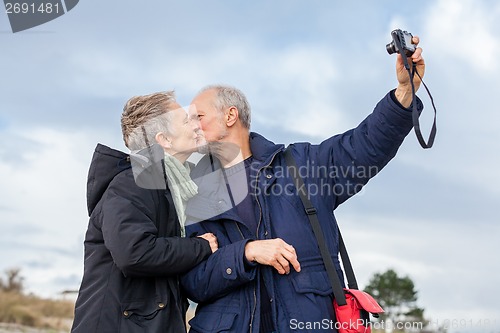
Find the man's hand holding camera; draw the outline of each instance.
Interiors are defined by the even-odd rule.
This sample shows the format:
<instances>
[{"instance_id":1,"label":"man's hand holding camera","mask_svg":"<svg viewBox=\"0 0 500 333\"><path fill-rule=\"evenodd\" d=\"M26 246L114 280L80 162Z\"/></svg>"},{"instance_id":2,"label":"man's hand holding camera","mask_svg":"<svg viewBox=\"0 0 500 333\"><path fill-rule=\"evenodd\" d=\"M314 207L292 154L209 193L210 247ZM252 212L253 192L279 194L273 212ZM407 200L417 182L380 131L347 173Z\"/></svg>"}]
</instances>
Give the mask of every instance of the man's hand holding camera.
<instances>
[{"instance_id":1,"label":"man's hand holding camera","mask_svg":"<svg viewBox=\"0 0 500 333\"><path fill-rule=\"evenodd\" d=\"M401 105L407 108L411 105L412 99L412 91L410 79L407 69L405 67L403 59L405 56L398 52L396 64L396 71L399 84L395 92L395 95ZM425 63L422 54L422 48L416 46L421 42L418 36L413 36L411 40L415 47L416 48L413 54L407 58L409 65L415 64L416 70L422 79L425 72ZM413 79L415 88L415 92L420 88L421 80L417 74Z\"/></svg>"}]
</instances>

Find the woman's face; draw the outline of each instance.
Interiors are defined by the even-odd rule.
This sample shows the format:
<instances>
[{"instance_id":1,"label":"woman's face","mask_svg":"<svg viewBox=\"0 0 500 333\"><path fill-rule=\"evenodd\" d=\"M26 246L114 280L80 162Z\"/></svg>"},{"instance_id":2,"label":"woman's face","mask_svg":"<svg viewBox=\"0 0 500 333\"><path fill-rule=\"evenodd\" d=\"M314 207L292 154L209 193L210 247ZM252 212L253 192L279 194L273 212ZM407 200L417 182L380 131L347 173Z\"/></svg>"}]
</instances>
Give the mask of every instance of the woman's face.
<instances>
[{"instance_id":1,"label":"woman's face","mask_svg":"<svg viewBox=\"0 0 500 333\"><path fill-rule=\"evenodd\" d=\"M167 133L169 144L165 147L165 151L183 162L194 152L198 149L197 148L205 143L204 137L199 125L199 123L195 108L192 107L185 109L178 105L175 105L173 110L169 111L170 115L170 127L171 133Z\"/></svg>"}]
</instances>

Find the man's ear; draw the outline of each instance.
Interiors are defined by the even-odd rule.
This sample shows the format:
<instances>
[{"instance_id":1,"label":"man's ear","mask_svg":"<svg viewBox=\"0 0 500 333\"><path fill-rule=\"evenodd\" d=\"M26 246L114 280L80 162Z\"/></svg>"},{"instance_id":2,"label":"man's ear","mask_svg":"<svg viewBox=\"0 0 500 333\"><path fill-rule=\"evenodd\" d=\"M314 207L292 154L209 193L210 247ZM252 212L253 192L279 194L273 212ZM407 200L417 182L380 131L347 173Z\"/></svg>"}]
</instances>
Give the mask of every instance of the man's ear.
<instances>
[{"instance_id":1,"label":"man's ear","mask_svg":"<svg viewBox=\"0 0 500 333\"><path fill-rule=\"evenodd\" d=\"M239 118L239 113L238 109L234 106L232 106L226 111L225 118L227 127L232 127L236 122Z\"/></svg>"},{"instance_id":2,"label":"man's ear","mask_svg":"<svg viewBox=\"0 0 500 333\"><path fill-rule=\"evenodd\" d=\"M158 132L155 137L156 142L163 148L166 149L168 149L172 147L171 140L166 134L162 132Z\"/></svg>"}]
</instances>

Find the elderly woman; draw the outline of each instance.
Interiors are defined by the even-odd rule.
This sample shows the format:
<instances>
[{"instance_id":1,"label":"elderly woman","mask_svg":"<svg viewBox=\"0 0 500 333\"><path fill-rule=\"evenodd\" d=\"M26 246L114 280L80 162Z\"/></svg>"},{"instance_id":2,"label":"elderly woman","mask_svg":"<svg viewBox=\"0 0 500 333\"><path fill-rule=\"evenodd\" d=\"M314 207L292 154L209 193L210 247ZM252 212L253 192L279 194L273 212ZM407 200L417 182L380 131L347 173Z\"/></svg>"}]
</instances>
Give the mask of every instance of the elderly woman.
<instances>
[{"instance_id":1,"label":"elderly woman","mask_svg":"<svg viewBox=\"0 0 500 333\"><path fill-rule=\"evenodd\" d=\"M91 164L88 178L87 203L90 219L85 239L84 274L75 308L75 317L71 332L122 332L185 332L185 315L188 303L179 288L178 275L189 270L218 249L215 237L211 234L190 238L181 237L183 227L185 202L196 193L196 185L190 180L186 160L199 144L201 138L197 121L176 102L173 92L163 92L144 96L133 97L125 105L121 121L125 145L133 152L129 155L99 144L96 148Z\"/></svg>"}]
</instances>

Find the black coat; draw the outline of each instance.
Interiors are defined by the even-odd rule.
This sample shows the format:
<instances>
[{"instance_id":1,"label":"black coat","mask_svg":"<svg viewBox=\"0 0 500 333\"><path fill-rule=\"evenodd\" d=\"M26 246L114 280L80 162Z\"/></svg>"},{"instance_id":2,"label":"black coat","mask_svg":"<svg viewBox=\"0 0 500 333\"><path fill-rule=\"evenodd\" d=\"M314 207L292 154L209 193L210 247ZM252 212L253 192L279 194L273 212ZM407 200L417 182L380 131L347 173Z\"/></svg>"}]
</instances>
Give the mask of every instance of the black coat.
<instances>
[{"instance_id":1,"label":"black coat","mask_svg":"<svg viewBox=\"0 0 500 333\"><path fill-rule=\"evenodd\" d=\"M169 188L156 190L142 188L136 185L128 155L99 144L95 151L89 171L87 194L88 208L90 219L85 239L84 273L75 309L75 317L72 329L74 333L108 332L113 333L142 332L184 332L187 301L180 291L177 275L187 271L209 256L211 252L209 244L206 240L199 238L181 238L179 225Z\"/></svg>"}]
</instances>

